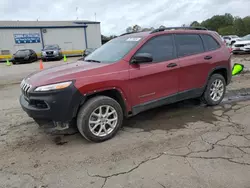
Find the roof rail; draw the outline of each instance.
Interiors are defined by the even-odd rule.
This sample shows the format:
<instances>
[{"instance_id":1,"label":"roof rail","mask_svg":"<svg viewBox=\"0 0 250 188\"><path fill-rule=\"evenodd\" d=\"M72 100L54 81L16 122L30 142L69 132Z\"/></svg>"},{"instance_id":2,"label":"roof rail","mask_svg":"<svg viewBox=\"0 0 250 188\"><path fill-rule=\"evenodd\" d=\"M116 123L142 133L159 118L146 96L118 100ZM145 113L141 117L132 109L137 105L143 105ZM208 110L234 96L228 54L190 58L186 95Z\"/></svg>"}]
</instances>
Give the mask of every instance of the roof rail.
<instances>
[{"instance_id":1,"label":"roof rail","mask_svg":"<svg viewBox=\"0 0 250 188\"><path fill-rule=\"evenodd\" d=\"M129 35L127 34L139 33L137 32L126 32L128 33L124 33L119 36Z\"/></svg>"},{"instance_id":2,"label":"roof rail","mask_svg":"<svg viewBox=\"0 0 250 188\"><path fill-rule=\"evenodd\" d=\"M209 30L207 28L203 27L167 27L163 28L159 28L152 31L151 33L162 32L160 31L171 30Z\"/></svg>"}]
</instances>

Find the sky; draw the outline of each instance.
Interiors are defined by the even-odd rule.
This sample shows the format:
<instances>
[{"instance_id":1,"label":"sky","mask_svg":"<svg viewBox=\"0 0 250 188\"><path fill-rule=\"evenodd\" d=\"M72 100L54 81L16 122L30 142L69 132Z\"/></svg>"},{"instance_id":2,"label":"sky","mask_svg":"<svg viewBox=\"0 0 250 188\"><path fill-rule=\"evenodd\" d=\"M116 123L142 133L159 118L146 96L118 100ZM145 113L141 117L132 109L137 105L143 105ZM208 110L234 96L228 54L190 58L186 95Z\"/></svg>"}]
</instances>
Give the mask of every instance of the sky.
<instances>
[{"instance_id":1,"label":"sky","mask_svg":"<svg viewBox=\"0 0 250 188\"><path fill-rule=\"evenodd\" d=\"M193 20L201 21L213 16L214 15L230 13L234 16L244 17L250 15L249 9L250 5L250 0L0 0L0 20L77 20L75 19L84 20L99 21L101 22L101 30L102 34L107 35L119 34L124 33L128 26L139 25L143 27L153 27L157 28L161 25L170 26L180 26L183 24L190 24Z\"/></svg>"}]
</instances>

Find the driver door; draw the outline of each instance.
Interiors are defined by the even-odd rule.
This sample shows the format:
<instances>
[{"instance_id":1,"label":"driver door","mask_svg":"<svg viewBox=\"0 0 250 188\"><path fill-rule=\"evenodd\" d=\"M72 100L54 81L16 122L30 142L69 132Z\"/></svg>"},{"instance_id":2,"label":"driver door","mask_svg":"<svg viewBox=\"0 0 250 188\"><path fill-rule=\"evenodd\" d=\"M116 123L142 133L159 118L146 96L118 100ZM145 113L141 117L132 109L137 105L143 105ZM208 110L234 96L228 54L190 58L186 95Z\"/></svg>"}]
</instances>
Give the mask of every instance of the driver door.
<instances>
[{"instance_id":1,"label":"driver door","mask_svg":"<svg viewBox=\"0 0 250 188\"><path fill-rule=\"evenodd\" d=\"M148 40L135 54L142 53L147 53L151 54L153 58L153 62L147 63L134 64L130 64L130 88L132 99L132 106L143 105L147 103L159 103L163 102L164 98L167 98L168 96L176 94L178 91L178 71L179 69L178 60L176 57L176 53L175 48L173 44L173 36L170 34L166 35L162 35L154 37Z\"/></svg>"}]
</instances>

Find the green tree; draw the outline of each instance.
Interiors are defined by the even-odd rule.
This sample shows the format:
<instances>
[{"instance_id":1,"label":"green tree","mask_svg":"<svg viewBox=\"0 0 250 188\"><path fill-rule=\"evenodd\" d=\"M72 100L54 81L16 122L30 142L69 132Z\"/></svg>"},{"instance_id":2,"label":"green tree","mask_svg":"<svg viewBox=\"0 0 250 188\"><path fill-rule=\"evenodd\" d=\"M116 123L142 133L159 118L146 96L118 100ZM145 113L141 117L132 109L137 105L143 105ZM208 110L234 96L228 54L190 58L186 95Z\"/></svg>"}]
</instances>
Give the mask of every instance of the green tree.
<instances>
[{"instance_id":1,"label":"green tree","mask_svg":"<svg viewBox=\"0 0 250 188\"><path fill-rule=\"evenodd\" d=\"M233 26L231 25L229 26L223 27L218 29L219 34L222 35L230 35L235 34L235 31Z\"/></svg>"},{"instance_id":2,"label":"green tree","mask_svg":"<svg viewBox=\"0 0 250 188\"><path fill-rule=\"evenodd\" d=\"M246 16L248 17L243 18L243 21L245 26L245 30L246 34L250 34L250 16Z\"/></svg>"},{"instance_id":3,"label":"green tree","mask_svg":"<svg viewBox=\"0 0 250 188\"><path fill-rule=\"evenodd\" d=\"M127 28L126 31L128 33L132 32L133 30L133 28L131 26Z\"/></svg>"},{"instance_id":4,"label":"green tree","mask_svg":"<svg viewBox=\"0 0 250 188\"><path fill-rule=\"evenodd\" d=\"M211 30L217 31L220 29L218 28L226 27L230 25L233 25L234 19L232 15L227 13L224 15L216 15L211 18L206 20L201 23L201 26L203 26Z\"/></svg>"},{"instance_id":5,"label":"green tree","mask_svg":"<svg viewBox=\"0 0 250 188\"><path fill-rule=\"evenodd\" d=\"M247 34L246 28L244 23L243 20L239 17L235 17L234 23L234 27L235 33L236 35L243 36Z\"/></svg>"},{"instance_id":6,"label":"green tree","mask_svg":"<svg viewBox=\"0 0 250 188\"><path fill-rule=\"evenodd\" d=\"M132 26L133 32L139 32L143 29L138 25L134 25L133 28Z\"/></svg>"},{"instance_id":7,"label":"green tree","mask_svg":"<svg viewBox=\"0 0 250 188\"><path fill-rule=\"evenodd\" d=\"M193 27L198 27L202 25L197 21L194 21L189 25Z\"/></svg>"}]
</instances>

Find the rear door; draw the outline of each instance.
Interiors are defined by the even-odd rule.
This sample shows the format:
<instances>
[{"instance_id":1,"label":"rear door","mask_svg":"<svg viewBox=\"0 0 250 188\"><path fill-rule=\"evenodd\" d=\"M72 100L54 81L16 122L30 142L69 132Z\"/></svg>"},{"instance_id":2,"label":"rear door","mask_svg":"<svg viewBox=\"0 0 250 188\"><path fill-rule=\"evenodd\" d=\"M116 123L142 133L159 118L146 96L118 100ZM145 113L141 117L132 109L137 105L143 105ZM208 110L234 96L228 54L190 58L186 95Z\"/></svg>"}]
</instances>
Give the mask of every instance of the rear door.
<instances>
[{"instance_id":1,"label":"rear door","mask_svg":"<svg viewBox=\"0 0 250 188\"><path fill-rule=\"evenodd\" d=\"M198 34L175 34L175 43L179 60L180 71L179 72L179 84L178 88L179 92L189 91L203 87L206 81L207 75L208 74L210 57L206 57L205 53L205 49L202 40L201 36Z\"/></svg>"},{"instance_id":2,"label":"rear door","mask_svg":"<svg viewBox=\"0 0 250 188\"><path fill-rule=\"evenodd\" d=\"M133 106L144 103L157 100L164 97L174 94L178 93L178 60L176 57L176 53L173 42L173 35L169 34L170 35L162 35L154 37L150 39L134 54L141 53L150 53L153 57L153 62L149 63L134 64L130 64L130 87L132 99Z\"/></svg>"}]
</instances>

